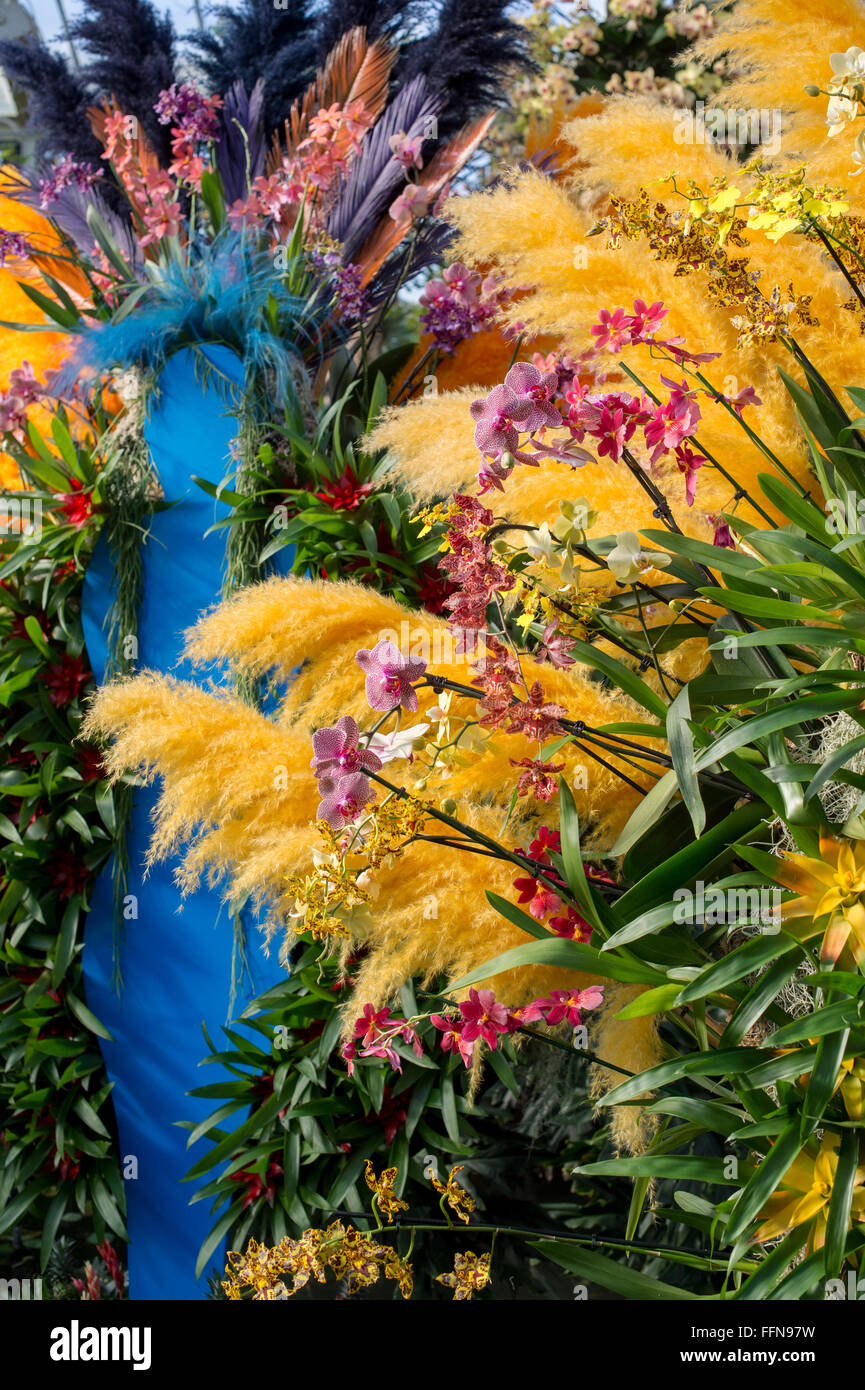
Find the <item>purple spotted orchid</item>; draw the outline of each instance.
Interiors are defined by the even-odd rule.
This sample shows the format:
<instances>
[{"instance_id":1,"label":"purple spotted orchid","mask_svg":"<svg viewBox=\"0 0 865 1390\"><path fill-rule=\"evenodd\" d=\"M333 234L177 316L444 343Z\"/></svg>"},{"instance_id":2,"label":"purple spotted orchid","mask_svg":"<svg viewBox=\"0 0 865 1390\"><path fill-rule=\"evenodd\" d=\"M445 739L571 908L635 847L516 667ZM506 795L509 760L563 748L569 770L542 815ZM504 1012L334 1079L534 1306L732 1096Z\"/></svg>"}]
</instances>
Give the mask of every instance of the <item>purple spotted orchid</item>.
<instances>
[{"instance_id":1,"label":"purple spotted orchid","mask_svg":"<svg viewBox=\"0 0 865 1390\"><path fill-rule=\"evenodd\" d=\"M356 721L350 716L342 716L334 726L321 729L314 733L312 739L314 755L310 764L319 782L320 791L330 790L330 784L336 785L344 778L354 773L368 771L379 771L383 765L381 759L374 753L359 746L359 730Z\"/></svg>"},{"instance_id":2,"label":"purple spotted orchid","mask_svg":"<svg viewBox=\"0 0 865 1390\"><path fill-rule=\"evenodd\" d=\"M355 772L341 778L338 782L332 779L324 779L319 788L323 795L316 814L317 819L326 821L336 832L354 821L371 799L373 795L368 778L362 772Z\"/></svg>"},{"instance_id":3,"label":"purple spotted orchid","mask_svg":"<svg viewBox=\"0 0 865 1390\"><path fill-rule=\"evenodd\" d=\"M519 362L510 369L503 384L495 387L485 399L471 403L470 412L475 422L474 441L481 454L493 464L485 463L481 480L485 488L491 486L500 487L513 461L537 465L538 459L519 450L519 434L532 435L543 428L561 426L563 422L562 415L553 403L559 384L559 376L557 370L543 370L531 363ZM511 455L506 465L502 463L502 455Z\"/></svg>"},{"instance_id":4,"label":"purple spotted orchid","mask_svg":"<svg viewBox=\"0 0 865 1390\"><path fill-rule=\"evenodd\" d=\"M373 649L360 649L356 655L356 660L366 677L365 687L367 700L372 708L381 711L387 711L401 706L413 714L418 708L418 699L411 682L419 679L426 671L426 663L405 657L396 644L383 638Z\"/></svg>"}]
</instances>

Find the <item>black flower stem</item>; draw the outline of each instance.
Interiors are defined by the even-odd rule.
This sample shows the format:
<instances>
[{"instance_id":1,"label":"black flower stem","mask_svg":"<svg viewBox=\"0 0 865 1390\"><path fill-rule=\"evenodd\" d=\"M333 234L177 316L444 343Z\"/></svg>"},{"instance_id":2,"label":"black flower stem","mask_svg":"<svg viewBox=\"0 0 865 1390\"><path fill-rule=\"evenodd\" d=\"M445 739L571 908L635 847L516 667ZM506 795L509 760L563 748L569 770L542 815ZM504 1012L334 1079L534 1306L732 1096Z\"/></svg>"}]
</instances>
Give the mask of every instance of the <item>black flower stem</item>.
<instances>
[{"instance_id":1,"label":"black flower stem","mask_svg":"<svg viewBox=\"0 0 865 1390\"><path fill-rule=\"evenodd\" d=\"M428 1218L425 1222L408 1224L401 1223L400 1229L413 1232L451 1230L458 1234L468 1235L481 1232L504 1236L551 1238L567 1243L634 1250L648 1253L670 1251L689 1255L696 1258L713 1260L719 1269L728 1269L728 1261L714 1257L708 1252L654 1242L587 1235L576 1235L556 1229L480 1224L464 1226ZM353 1219L368 1218L368 1212L332 1208L328 1215Z\"/></svg>"},{"instance_id":2,"label":"black flower stem","mask_svg":"<svg viewBox=\"0 0 865 1390\"><path fill-rule=\"evenodd\" d=\"M509 861L522 870L530 872L533 877L542 881L558 895L567 897L579 907L578 900L567 886L537 868L536 862L519 853L508 850L496 841L474 828L464 824L455 818L427 803L420 803L430 817L446 824L462 835L492 851L495 856ZM373 771L365 770L365 776L385 787L402 800L417 800L406 790L390 783Z\"/></svg>"},{"instance_id":3,"label":"black flower stem","mask_svg":"<svg viewBox=\"0 0 865 1390\"><path fill-rule=\"evenodd\" d=\"M436 351L435 346L430 346L424 353L420 360L405 379L394 396L393 403L395 405L400 403L400 399L405 391L409 388L417 375L427 363Z\"/></svg>"},{"instance_id":4,"label":"black flower stem","mask_svg":"<svg viewBox=\"0 0 865 1390\"><path fill-rule=\"evenodd\" d=\"M651 659L664 692L665 697L672 702L673 698L667 686L666 680L646 624L641 600L637 586L633 583L631 586L634 597L641 629L646 642Z\"/></svg>"},{"instance_id":5,"label":"black flower stem","mask_svg":"<svg viewBox=\"0 0 865 1390\"><path fill-rule=\"evenodd\" d=\"M858 284L852 277L844 263L835 250L830 240L818 223L809 219L810 225L820 239L835 264L849 284L861 305L865 308L865 298ZM845 247L849 252L853 248Z\"/></svg>"},{"instance_id":6,"label":"black flower stem","mask_svg":"<svg viewBox=\"0 0 865 1390\"><path fill-rule=\"evenodd\" d=\"M696 436L689 436L693 445L730 483L734 488L737 500L741 498L747 501L762 518L772 526L772 519L769 515L719 462L699 440ZM660 404L660 400L622 360L619 365L627 374L655 404ZM732 410L725 398L707 383L703 383L715 401L724 404L743 423L738 413ZM701 381L705 381L698 373L694 373ZM680 370L688 370L682 366Z\"/></svg>"}]
</instances>

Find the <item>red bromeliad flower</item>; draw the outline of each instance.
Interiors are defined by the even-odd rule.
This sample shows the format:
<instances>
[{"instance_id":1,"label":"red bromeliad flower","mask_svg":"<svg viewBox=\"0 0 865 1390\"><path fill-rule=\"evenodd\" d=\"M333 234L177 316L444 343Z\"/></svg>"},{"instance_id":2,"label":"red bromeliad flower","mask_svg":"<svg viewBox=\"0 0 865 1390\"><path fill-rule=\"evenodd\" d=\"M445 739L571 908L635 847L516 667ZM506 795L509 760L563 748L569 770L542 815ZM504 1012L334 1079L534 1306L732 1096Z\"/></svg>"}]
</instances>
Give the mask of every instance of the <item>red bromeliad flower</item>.
<instances>
[{"instance_id":1,"label":"red bromeliad flower","mask_svg":"<svg viewBox=\"0 0 865 1390\"><path fill-rule=\"evenodd\" d=\"M352 511L360 507L374 489L374 485L369 482L361 483L352 467L348 464L343 473L338 478L324 482L321 491L315 493L316 497L334 510L343 510Z\"/></svg>"},{"instance_id":2,"label":"red bromeliad flower","mask_svg":"<svg viewBox=\"0 0 865 1390\"><path fill-rule=\"evenodd\" d=\"M445 601L456 592L456 586L443 575L439 574L437 566L426 564L421 568L418 592L418 601L426 610L434 614L439 614L443 612L445 607Z\"/></svg>"},{"instance_id":3,"label":"red bromeliad flower","mask_svg":"<svg viewBox=\"0 0 865 1390\"><path fill-rule=\"evenodd\" d=\"M386 1085L383 1090L382 1106L378 1112L367 1113L365 1122L370 1123L377 1121L382 1125L385 1141L389 1146L393 1141L400 1127L406 1125L411 1089L405 1091L395 1098Z\"/></svg>"},{"instance_id":4,"label":"red bromeliad flower","mask_svg":"<svg viewBox=\"0 0 865 1390\"><path fill-rule=\"evenodd\" d=\"M242 1169L231 1175L230 1180L237 1182L245 1183L247 1190L242 1203L242 1210L246 1210L254 1202L263 1196L271 1208L274 1203L276 1188L276 1179L283 1174L283 1167L274 1160L271 1160L264 1175L260 1175L251 1170Z\"/></svg>"},{"instance_id":5,"label":"red bromeliad flower","mask_svg":"<svg viewBox=\"0 0 865 1390\"><path fill-rule=\"evenodd\" d=\"M89 877L90 871L86 864L70 850L65 849L56 853L53 859L46 867L46 873L49 881L53 887L58 889L61 898L68 899L76 894L83 893Z\"/></svg>"},{"instance_id":6,"label":"red bromeliad flower","mask_svg":"<svg viewBox=\"0 0 865 1390\"><path fill-rule=\"evenodd\" d=\"M85 491L82 482L76 478L70 478L71 492L63 494L58 494L56 499L68 523L74 526L76 530L81 530L89 521L93 515L93 507L91 494Z\"/></svg>"},{"instance_id":7,"label":"red bromeliad flower","mask_svg":"<svg viewBox=\"0 0 865 1390\"><path fill-rule=\"evenodd\" d=\"M92 745L82 744L78 748L79 769L84 781L88 782L101 779L107 775L102 759L101 751Z\"/></svg>"},{"instance_id":8,"label":"red bromeliad flower","mask_svg":"<svg viewBox=\"0 0 865 1390\"><path fill-rule=\"evenodd\" d=\"M64 652L59 663L51 663L40 677L47 689L52 704L57 708L62 708L78 697L91 679L91 673L81 655L73 658Z\"/></svg>"}]
</instances>

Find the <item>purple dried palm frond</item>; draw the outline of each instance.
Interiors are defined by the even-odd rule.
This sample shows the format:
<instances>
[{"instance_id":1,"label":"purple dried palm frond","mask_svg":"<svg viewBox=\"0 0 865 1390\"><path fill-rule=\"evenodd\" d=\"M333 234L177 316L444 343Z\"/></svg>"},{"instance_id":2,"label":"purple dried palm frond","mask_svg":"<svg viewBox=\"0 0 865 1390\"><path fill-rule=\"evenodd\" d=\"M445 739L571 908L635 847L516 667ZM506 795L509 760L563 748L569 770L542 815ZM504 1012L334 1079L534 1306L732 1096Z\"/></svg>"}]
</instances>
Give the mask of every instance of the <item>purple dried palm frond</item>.
<instances>
[{"instance_id":1,"label":"purple dried palm frond","mask_svg":"<svg viewBox=\"0 0 865 1390\"><path fill-rule=\"evenodd\" d=\"M363 142L361 150L340 190L337 201L328 218L328 232L343 245L344 258L348 262L364 243L405 182L404 169L394 157L389 141L400 131L411 137L425 135L440 111L440 101L429 92L425 79L419 75L400 90Z\"/></svg>"},{"instance_id":2,"label":"purple dried palm frond","mask_svg":"<svg viewBox=\"0 0 865 1390\"><path fill-rule=\"evenodd\" d=\"M264 82L259 78L249 94L242 80L236 81L226 95L222 111L223 137L216 147L216 164L222 181L226 204L230 206L235 201L246 198L250 184L264 172L267 152L266 139L262 121Z\"/></svg>"}]
</instances>

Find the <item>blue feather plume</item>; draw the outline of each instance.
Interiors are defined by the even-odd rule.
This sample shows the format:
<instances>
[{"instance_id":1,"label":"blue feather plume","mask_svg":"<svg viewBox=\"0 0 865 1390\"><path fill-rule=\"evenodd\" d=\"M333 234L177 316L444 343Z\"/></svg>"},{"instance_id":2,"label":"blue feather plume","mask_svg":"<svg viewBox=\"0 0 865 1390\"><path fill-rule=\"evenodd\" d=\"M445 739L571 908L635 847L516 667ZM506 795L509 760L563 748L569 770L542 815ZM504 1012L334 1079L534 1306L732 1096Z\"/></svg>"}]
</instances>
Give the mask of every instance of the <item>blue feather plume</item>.
<instances>
[{"instance_id":1,"label":"blue feather plume","mask_svg":"<svg viewBox=\"0 0 865 1390\"><path fill-rule=\"evenodd\" d=\"M316 344L318 321L310 300L291 295L274 269L272 255L256 250L245 232L225 231L188 263L178 258L165 265L146 264L150 287L138 300L132 313L117 312L110 320L87 326L79 335L77 346L58 374L59 390L70 390L82 370L104 371L133 366L157 373L171 355L180 350L218 342L234 350L242 362L246 383L263 378L277 403L307 391L303 352Z\"/></svg>"}]
</instances>

